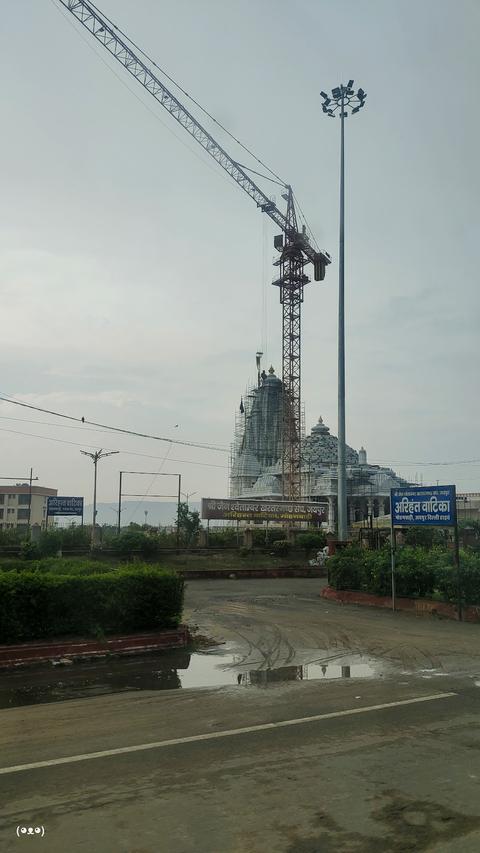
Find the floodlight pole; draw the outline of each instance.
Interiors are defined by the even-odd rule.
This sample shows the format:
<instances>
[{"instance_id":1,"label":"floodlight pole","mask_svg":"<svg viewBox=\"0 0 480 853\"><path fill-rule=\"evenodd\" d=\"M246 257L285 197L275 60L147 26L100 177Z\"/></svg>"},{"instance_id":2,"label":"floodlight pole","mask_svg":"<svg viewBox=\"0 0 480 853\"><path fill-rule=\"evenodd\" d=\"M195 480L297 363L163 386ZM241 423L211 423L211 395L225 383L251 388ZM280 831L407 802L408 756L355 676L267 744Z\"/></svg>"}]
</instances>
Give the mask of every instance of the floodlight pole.
<instances>
[{"instance_id":1,"label":"floodlight pole","mask_svg":"<svg viewBox=\"0 0 480 853\"><path fill-rule=\"evenodd\" d=\"M343 542L347 540L347 507L346 484L346 440L345 417L345 316L344 293L344 120L345 116L343 87L342 85L341 114L341 141L340 164L340 216L339 239L339 291L338 314L338 476L338 495L337 499L338 509L338 539Z\"/></svg>"},{"instance_id":2,"label":"floodlight pole","mask_svg":"<svg viewBox=\"0 0 480 853\"><path fill-rule=\"evenodd\" d=\"M339 237L339 290L338 313L338 453L337 460L338 464L337 481L337 539L342 542L347 541L348 528L346 482L346 439L345 416L345 299L344 276L344 233L345 183L344 176L345 168L344 145L344 120L348 115L348 108L353 113L357 112L364 105L366 94L361 88L356 94L352 88L354 80L350 80L346 86L342 84L332 90L332 98L322 91L321 95L324 101L322 108L324 113L334 118L338 110L341 122L340 157L340 214Z\"/></svg>"}]
</instances>

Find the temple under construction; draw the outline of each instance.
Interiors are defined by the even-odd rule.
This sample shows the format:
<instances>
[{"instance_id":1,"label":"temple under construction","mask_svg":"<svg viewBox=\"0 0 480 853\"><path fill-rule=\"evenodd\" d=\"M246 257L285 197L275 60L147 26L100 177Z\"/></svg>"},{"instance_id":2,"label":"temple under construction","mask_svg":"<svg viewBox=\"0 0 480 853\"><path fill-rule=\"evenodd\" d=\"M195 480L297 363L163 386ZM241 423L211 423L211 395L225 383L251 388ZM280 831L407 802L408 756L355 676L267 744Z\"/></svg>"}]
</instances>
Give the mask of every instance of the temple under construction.
<instances>
[{"instance_id":1,"label":"temple under construction","mask_svg":"<svg viewBox=\"0 0 480 853\"><path fill-rule=\"evenodd\" d=\"M249 387L242 398L236 415L234 438L231 449L230 482L230 497L254 497L258 499L277 499L285 497L282 437L283 385L271 366L268 372L259 372L257 383ZM312 427L309 435L305 435L304 418L301 419L300 447L301 495L303 500L323 502L328 505L328 528L335 530L337 514L337 463L338 441L320 417L316 425ZM368 464L366 451L363 447L358 451L346 446L348 519L350 523L388 514L390 488L409 485L390 468Z\"/></svg>"}]
</instances>

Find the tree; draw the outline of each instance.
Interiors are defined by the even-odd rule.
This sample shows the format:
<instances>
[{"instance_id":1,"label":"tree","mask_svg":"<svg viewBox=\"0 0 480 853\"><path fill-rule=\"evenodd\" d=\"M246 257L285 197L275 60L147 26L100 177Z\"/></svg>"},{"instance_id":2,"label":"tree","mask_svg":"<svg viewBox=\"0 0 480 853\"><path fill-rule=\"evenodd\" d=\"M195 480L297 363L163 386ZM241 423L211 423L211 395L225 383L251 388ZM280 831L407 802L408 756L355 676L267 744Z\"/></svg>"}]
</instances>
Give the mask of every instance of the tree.
<instances>
[{"instance_id":1,"label":"tree","mask_svg":"<svg viewBox=\"0 0 480 853\"><path fill-rule=\"evenodd\" d=\"M192 544L197 535L201 525L198 511L190 511L186 502L180 502L178 510L178 518L177 520L181 538L187 546Z\"/></svg>"}]
</instances>

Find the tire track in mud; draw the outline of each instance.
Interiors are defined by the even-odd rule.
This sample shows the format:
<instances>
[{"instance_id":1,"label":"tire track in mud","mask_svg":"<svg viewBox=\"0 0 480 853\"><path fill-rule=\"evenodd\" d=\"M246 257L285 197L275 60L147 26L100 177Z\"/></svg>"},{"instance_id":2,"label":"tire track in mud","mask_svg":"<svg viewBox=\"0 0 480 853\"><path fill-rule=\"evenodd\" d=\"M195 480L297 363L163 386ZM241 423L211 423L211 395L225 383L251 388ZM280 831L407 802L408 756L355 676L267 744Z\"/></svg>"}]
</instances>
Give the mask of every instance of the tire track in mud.
<instances>
[{"instance_id":1,"label":"tire track in mud","mask_svg":"<svg viewBox=\"0 0 480 853\"><path fill-rule=\"evenodd\" d=\"M191 611L199 622L204 633L214 638L221 637L235 646L235 653L239 655L238 666L265 669L318 660L333 653L370 657L386 664L393 671L409 670L409 674L420 674L422 670L438 674L462 674L480 670L480 655L466 638L450 631L446 637L439 623L414 622L408 619L390 624L383 613L352 612L341 609L337 611L315 598L294 593L251 595L251 588L237 588L234 596L228 593L213 597Z\"/></svg>"}]
</instances>

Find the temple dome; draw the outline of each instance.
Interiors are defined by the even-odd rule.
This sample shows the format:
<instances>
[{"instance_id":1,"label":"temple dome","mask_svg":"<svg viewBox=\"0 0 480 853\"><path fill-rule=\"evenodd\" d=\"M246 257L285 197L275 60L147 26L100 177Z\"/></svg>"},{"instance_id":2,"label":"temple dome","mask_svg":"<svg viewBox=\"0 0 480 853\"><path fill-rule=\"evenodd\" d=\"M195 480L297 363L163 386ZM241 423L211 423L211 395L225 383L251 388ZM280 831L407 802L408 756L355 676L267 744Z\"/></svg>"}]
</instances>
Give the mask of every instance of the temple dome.
<instances>
[{"instance_id":1,"label":"temple dome","mask_svg":"<svg viewBox=\"0 0 480 853\"><path fill-rule=\"evenodd\" d=\"M263 384L269 386L275 385L280 387L282 384L282 380L275 375L275 371L272 365L269 369L268 374L263 380Z\"/></svg>"},{"instance_id":2,"label":"temple dome","mask_svg":"<svg viewBox=\"0 0 480 853\"><path fill-rule=\"evenodd\" d=\"M277 476L276 478L273 474L263 473L256 481L252 488L253 493L267 495L281 495L281 488Z\"/></svg>"},{"instance_id":3,"label":"temple dome","mask_svg":"<svg viewBox=\"0 0 480 853\"><path fill-rule=\"evenodd\" d=\"M338 463L338 438L330 434L330 430L320 417L317 423L311 430L311 434L305 438L302 444L302 453L304 461L304 466L326 465L331 466ZM358 464L358 453L352 448L346 445L346 461L347 465L354 465Z\"/></svg>"}]
</instances>

